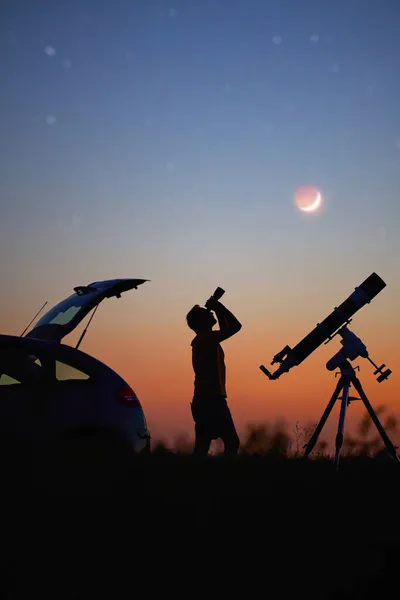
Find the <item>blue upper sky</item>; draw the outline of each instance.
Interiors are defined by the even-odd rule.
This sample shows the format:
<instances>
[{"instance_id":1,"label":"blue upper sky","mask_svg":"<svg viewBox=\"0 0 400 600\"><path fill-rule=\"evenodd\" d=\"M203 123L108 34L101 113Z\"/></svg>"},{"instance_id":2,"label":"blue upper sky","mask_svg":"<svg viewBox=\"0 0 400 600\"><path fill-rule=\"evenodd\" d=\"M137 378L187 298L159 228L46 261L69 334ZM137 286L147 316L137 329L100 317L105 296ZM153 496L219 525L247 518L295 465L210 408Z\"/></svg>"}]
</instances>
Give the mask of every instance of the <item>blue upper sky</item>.
<instances>
[{"instance_id":1,"label":"blue upper sky","mask_svg":"<svg viewBox=\"0 0 400 600\"><path fill-rule=\"evenodd\" d=\"M5 0L1 6L0 30L1 52L0 170L1 194L0 249L10 255L1 276L21 285L28 272L35 280L43 268L58 286L68 273L68 286L81 277L119 276L173 277L173 272L202 274L223 253L221 266L262 263L275 252L271 273L291 268L294 276L306 261L317 277L325 261L341 270L345 256L356 265L351 277L356 285L376 267L393 264L398 245L400 173L400 80L398 76L400 5L397 0L48 0ZM316 184L326 199L321 215L304 218L293 211L293 193L297 185Z\"/></svg>"}]
</instances>

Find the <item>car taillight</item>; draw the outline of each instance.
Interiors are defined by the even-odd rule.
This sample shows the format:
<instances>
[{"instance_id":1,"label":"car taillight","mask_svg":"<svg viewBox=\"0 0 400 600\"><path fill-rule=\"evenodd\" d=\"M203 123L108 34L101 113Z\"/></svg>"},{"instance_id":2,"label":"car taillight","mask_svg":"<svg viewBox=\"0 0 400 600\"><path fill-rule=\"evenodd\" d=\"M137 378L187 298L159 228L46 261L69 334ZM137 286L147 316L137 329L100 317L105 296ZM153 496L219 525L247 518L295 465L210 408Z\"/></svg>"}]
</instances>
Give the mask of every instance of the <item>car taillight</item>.
<instances>
[{"instance_id":1,"label":"car taillight","mask_svg":"<svg viewBox=\"0 0 400 600\"><path fill-rule=\"evenodd\" d=\"M124 386L120 391L118 395L118 399L124 404L127 406L136 407L142 408L141 407L141 405L136 395L130 386Z\"/></svg>"}]
</instances>

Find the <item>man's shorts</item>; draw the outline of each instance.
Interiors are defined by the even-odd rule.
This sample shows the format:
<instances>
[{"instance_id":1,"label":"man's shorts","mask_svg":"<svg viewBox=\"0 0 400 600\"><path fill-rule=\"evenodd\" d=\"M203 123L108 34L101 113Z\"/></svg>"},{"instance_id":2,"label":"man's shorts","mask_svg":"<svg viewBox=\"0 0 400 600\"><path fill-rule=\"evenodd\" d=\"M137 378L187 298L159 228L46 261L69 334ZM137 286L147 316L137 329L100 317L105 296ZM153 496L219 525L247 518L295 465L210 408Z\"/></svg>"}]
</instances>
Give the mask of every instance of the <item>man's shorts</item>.
<instances>
[{"instance_id":1,"label":"man's shorts","mask_svg":"<svg viewBox=\"0 0 400 600\"><path fill-rule=\"evenodd\" d=\"M235 431L234 423L225 396L214 396L212 397L195 397L191 404L191 410L195 425L195 432L197 437L215 439L223 437L233 431Z\"/></svg>"}]
</instances>

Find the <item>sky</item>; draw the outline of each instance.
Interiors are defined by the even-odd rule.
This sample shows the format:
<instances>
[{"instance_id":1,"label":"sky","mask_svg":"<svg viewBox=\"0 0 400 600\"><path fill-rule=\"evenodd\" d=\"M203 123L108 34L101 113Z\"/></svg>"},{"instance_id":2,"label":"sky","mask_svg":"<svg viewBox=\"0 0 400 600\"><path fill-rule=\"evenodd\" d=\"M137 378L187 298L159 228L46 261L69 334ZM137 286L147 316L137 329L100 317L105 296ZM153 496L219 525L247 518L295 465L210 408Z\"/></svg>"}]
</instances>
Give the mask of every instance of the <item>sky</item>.
<instances>
[{"instance_id":1,"label":"sky","mask_svg":"<svg viewBox=\"0 0 400 600\"><path fill-rule=\"evenodd\" d=\"M0 332L19 335L45 301L52 305L70 294L74 286L117 277L145 278L151 281L117 300L106 300L100 307L81 348L112 367L132 385L142 403L153 437L170 439L179 434L194 435L189 405L193 390L190 343L193 336L185 322L186 313L195 303L203 304L218 285L226 290L223 301L244 325L240 333L224 343L229 407L242 437L248 424L284 418L289 425L318 421L337 383L324 364L340 347L338 338L314 352L305 362L277 381L269 381L258 369L287 344L293 346L374 271L386 281L387 287L354 317L351 329L362 338L375 362L388 364L394 374L379 385L368 362L359 358L361 380L371 403L400 416L399 226L400 208L400 81L398 75L400 4L395 0L103 0L3 0L0 10L0 239L1 265ZM324 197L322 207L313 214L299 211L293 201L295 190L304 185L315 185ZM365 413L360 401L351 405L348 418L351 425ZM330 442L337 423L338 405L327 431ZM74 344L82 330L76 330L64 342Z\"/></svg>"}]
</instances>

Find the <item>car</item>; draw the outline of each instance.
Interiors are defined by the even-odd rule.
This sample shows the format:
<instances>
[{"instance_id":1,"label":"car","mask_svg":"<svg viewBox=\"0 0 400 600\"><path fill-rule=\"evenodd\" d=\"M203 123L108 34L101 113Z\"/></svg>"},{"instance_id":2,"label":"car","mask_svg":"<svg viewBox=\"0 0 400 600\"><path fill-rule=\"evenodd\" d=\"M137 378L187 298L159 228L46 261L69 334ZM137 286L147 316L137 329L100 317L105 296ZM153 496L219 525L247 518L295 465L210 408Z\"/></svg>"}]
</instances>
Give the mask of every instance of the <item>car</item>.
<instances>
[{"instance_id":1,"label":"car","mask_svg":"<svg viewBox=\"0 0 400 600\"><path fill-rule=\"evenodd\" d=\"M91 319L99 305L105 298L120 297L122 293L136 288L149 280L139 279L116 279L97 282L74 288L74 293L49 310L30 331L22 336L0 335L0 434L2 438L20 441L38 442L86 436L102 436L109 434L123 441L136 453L149 452L151 439L142 405L131 386L112 369L99 360L78 349L87 328L84 331L75 347L62 343L63 338L74 330L89 312L93 311Z\"/></svg>"}]
</instances>

